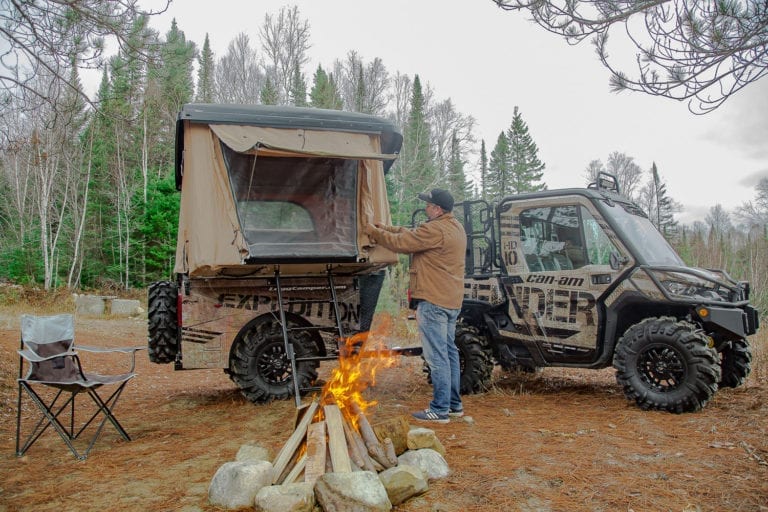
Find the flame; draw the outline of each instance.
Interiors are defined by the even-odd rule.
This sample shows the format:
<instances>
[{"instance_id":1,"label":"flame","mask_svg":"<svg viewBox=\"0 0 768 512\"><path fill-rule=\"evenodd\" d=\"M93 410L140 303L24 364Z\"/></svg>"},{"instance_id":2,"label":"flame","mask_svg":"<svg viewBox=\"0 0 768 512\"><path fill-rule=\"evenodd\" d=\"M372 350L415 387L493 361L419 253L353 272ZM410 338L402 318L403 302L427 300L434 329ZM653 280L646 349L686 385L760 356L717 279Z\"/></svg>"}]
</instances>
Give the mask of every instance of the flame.
<instances>
[{"instance_id":1,"label":"flame","mask_svg":"<svg viewBox=\"0 0 768 512\"><path fill-rule=\"evenodd\" d=\"M385 335L391 331L392 325L392 319L387 315L379 315L376 327L373 331L362 332L346 338L340 351L339 364L332 372L330 378L323 388L320 401L321 405L335 403L352 426L358 430L357 412L364 413L370 407L376 404L375 400L367 401L363 395L364 391L370 387L375 386L376 376L379 369L392 367L399 359L392 355L384 343Z\"/></svg>"}]
</instances>

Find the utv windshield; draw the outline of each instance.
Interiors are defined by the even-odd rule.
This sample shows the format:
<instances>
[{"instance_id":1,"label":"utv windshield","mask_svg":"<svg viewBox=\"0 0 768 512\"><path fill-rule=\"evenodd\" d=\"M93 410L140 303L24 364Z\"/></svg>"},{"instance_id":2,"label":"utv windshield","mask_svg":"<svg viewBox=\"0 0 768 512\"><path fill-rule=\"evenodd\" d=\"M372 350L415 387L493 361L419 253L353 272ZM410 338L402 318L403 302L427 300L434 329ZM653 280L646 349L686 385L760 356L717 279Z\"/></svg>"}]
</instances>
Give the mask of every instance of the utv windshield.
<instances>
[{"instance_id":1,"label":"utv windshield","mask_svg":"<svg viewBox=\"0 0 768 512\"><path fill-rule=\"evenodd\" d=\"M241 229L249 248L250 261L313 260L349 259L356 257L356 197L358 160L320 157L270 157L236 152L221 144L234 197Z\"/></svg>"},{"instance_id":2,"label":"utv windshield","mask_svg":"<svg viewBox=\"0 0 768 512\"><path fill-rule=\"evenodd\" d=\"M667 266L686 266L682 260L662 235L645 215L633 205L621 203L604 203L605 211L615 228L626 236L636 252L637 259L642 263L650 265Z\"/></svg>"}]
</instances>

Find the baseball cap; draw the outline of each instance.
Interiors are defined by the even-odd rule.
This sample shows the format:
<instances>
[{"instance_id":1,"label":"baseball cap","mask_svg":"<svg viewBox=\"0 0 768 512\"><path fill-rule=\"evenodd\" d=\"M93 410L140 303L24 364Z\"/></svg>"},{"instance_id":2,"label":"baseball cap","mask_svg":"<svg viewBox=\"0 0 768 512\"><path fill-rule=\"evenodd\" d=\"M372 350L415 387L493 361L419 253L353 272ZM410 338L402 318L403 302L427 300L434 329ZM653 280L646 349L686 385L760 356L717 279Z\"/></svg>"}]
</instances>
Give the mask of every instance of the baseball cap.
<instances>
[{"instance_id":1,"label":"baseball cap","mask_svg":"<svg viewBox=\"0 0 768 512\"><path fill-rule=\"evenodd\" d=\"M424 201L435 204L445 211L450 212L452 211L454 204L454 197L447 191L442 189L436 188L428 192L418 194L418 198Z\"/></svg>"}]
</instances>

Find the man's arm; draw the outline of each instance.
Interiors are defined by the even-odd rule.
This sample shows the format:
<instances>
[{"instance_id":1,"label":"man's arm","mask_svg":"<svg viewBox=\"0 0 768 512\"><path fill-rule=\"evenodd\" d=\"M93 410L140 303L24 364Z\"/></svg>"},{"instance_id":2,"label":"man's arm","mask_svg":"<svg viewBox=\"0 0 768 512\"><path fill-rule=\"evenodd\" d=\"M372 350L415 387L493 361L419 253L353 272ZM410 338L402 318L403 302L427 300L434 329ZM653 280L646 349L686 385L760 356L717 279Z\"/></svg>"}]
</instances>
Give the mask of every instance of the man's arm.
<instances>
[{"instance_id":1,"label":"man's arm","mask_svg":"<svg viewBox=\"0 0 768 512\"><path fill-rule=\"evenodd\" d=\"M429 223L425 223L414 229L408 229L400 227L379 227L369 224L366 227L365 231L368 236L383 246L393 251L407 254L420 252L440 246L443 240L442 234L439 229L429 225ZM387 228L393 228L397 231L393 231Z\"/></svg>"}]
</instances>

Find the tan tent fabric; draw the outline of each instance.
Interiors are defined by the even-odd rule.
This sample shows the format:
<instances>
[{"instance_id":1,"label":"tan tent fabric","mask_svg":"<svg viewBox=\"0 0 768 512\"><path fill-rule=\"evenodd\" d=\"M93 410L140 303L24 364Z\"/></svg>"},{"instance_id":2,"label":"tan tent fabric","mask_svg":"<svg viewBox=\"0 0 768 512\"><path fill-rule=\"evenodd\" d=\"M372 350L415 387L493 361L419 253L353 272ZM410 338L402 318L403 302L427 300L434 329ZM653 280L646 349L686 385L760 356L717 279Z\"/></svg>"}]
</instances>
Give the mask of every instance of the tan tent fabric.
<instances>
[{"instance_id":1,"label":"tan tent fabric","mask_svg":"<svg viewBox=\"0 0 768 512\"><path fill-rule=\"evenodd\" d=\"M290 153L304 155L334 156L339 158L390 160L398 156L381 154L377 135L357 133L300 129L283 129L243 125L213 124L209 126L227 146L238 152L248 152L258 145L257 151L275 155Z\"/></svg>"},{"instance_id":2,"label":"tan tent fabric","mask_svg":"<svg viewBox=\"0 0 768 512\"><path fill-rule=\"evenodd\" d=\"M241 233L227 175L217 138L209 131L208 125L190 124L185 129L184 177L182 187L175 271L180 273L189 272L191 276L209 274L219 266L240 265L249 252Z\"/></svg>"},{"instance_id":3,"label":"tan tent fabric","mask_svg":"<svg viewBox=\"0 0 768 512\"><path fill-rule=\"evenodd\" d=\"M195 277L240 273L238 269L251 268L254 273L272 273L275 269L268 265L244 267L243 261L249 256L248 245L242 235L232 192L218 137L228 146L240 152L248 152L256 142L266 141L282 148L272 152L274 156L305 156L309 154L360 159L358 182L357 246L361 262L343 265L355 273L397 262L397 256L381 246L371 246L367 236L363 234L363 228L369 222L391 223L391 218L387 196L378 136L340 132L322 132L302 130L284 130L246 126L214 125L186 122L184 133L184 163L175 271ZM288 142L294 139L306 140L300 151L295 140L292 148ZM300 265L296 267L302 272L312 270L313 266ZM327 271L325 264L317 264L317 273L323 273Z\"/></svg>"},{"instance_id":4,"label":"tan tent fabric","mask_svg":"<svg viewBox=\"0 0 768 512\"><path fill-rule=\"evenodd\" d=\"M376 223L391 224L391 216L386 191L386 185L381 161L369 160L362 160L360 166L358 203L358 244L362 254L368 253L368 262L373 263L395 263L397 259L396 254L381 246L375 246L364 232L364 227L369 223Z\"/></svg>"}]
</instances>

